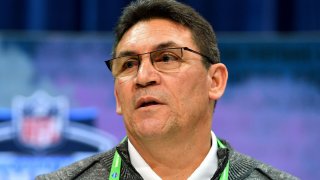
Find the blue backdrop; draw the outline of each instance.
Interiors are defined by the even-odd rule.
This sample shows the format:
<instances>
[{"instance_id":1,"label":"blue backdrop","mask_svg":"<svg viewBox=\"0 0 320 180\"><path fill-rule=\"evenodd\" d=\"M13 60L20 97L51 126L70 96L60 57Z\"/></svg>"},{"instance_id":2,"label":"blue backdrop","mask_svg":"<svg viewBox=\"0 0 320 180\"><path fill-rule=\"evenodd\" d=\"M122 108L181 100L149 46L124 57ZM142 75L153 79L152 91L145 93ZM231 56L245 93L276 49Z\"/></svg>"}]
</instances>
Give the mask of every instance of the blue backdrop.
<instances>
[{"instance_id":1,"label":"blue backdrop","mask_svg":"<svg viewBox=\"0 0 320 180\"><path fill-rule=\"evenodd\" d=\"M214 27L215 31L310 31L320 30L320 1L316 0L240 0L180 0L190 5L200 12ZM0 29L5 30L52 30L75 31L111 31L124 6L128 4L131 0L67 0L0 0Z\"/></svg>"}]
</instances>

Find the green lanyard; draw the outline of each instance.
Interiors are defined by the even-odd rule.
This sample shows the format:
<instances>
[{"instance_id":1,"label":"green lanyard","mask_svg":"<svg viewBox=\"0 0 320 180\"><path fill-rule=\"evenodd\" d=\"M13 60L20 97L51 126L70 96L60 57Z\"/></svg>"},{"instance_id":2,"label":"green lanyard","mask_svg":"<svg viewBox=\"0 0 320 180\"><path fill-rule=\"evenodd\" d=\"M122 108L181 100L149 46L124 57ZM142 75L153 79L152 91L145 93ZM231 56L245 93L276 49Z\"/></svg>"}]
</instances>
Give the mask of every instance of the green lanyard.
<instances>
[{"instance_id":1,"label":"green lanyard","mask_svg":"<svg viewBox=\"0 0 320 180\"><path fill-rule=\"evenodd\" d=\"M116 150L114 156L110 173L109 178L109 180L119 180L120 178L121 159L121 158ZM228 180L229 166L229 161L228 161L226 166L223 171L219 179L220 180ZM218 147L222 148L226 148L226 146L218 139L217 138ZM123 139L121 143L124 141Z\"/></svg>"},{"instance_id":2,"label":"green lanyard","mask_svg":"<svg viewBox=\"0 0 320 180\"><path fill-rule=\"evenodd\" d=\"M220 180L228 180L229 166L229 159L227 163L227 164L222 173L219 179ZM223 148L223 149L227 147L217 138L218 147Z\"/></svg>"},{"instance_id":3,"label":"green lanyard","mask_svg":"<svg viewBox=\"0 0 320 180\"><path fill-rule=\"evenodd\" d=\"M120 174L121 162L121 158L116 149L115 152L113 160L111 169L109 177L109 180L119 180L120 178ZM124 139L119 143L123 143L125 141L126 137Z\"/></svg>"},{"instance_id":4,"label":"green lanyard","mask_svg":"<svg viewBox=\"0 0 320 180\"><path fill-rule=\"evenodd\" d=\"M117 151L115 151L115 154L113 160L111 169L109 177L109 180L119 180L120 176L121 161L121 157L119 155Z\"/></svg>"}]
</instances>

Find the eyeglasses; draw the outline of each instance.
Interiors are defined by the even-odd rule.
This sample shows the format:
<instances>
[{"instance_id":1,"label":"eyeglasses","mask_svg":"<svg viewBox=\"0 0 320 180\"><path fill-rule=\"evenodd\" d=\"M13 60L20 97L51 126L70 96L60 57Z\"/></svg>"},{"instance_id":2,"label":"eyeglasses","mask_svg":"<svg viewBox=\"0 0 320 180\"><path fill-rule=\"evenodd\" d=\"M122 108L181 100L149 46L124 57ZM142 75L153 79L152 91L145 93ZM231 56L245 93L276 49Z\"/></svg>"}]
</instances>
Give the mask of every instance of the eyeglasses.
<instances>
[{"instance_id":1,"label":"eyeglasses","mask_svg":"<svg viewBox=\"0 0 320 180\"><path fill-rule=\"evenodd\" d=\"M132 77L136 75L140 66L141 62L140 55L150 54L150 58L151 62L155 69L161 72L178 72L181 65L183 61L183 51L189 51L196 54L200 55L204 57L212 64L215 62L209 57L187 47L177 47L175 48L167 48L149 52L140 54L124 56L111 59L105 61L107 66L112 73L114 77L118 78L125 77Z\"/></svg>"}]
</instances>

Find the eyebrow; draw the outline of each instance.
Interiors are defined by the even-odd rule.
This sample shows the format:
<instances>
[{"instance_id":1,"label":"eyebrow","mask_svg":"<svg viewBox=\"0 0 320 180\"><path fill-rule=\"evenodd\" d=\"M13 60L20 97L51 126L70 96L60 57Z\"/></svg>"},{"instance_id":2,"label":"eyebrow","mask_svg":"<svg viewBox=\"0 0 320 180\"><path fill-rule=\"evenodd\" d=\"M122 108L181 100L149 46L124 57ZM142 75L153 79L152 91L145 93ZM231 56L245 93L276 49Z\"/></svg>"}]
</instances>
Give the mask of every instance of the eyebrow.
<instances>
[{"instance_id":1,"label":"eyebrow","mask_svg":"<svg viewBox=\"0 0 320 180\"><path fill-rule=\"evenodd\" d=\"M153 50L151 51L154 51L167 48L176 47L181 47L178 44L172 41L169 41L165 42L158 44L152 48ZM126 50L125 51L121 51L117 57L116 55L116 58L120 57L129 56L140 55L134 51Z\"/></svg>"},{"instance_id":2,"label":"eyebrow","mask_svg":"<svg viewBox=\"0 0 320 180\"><path fill-rule=\"evenodd\" d=\"M161 43L157 45L157 46L153 49L158 50L166 48L179 47L181 47L179 45L172 41L166 41L168 42Z\"/></svg>"}]
</instances>

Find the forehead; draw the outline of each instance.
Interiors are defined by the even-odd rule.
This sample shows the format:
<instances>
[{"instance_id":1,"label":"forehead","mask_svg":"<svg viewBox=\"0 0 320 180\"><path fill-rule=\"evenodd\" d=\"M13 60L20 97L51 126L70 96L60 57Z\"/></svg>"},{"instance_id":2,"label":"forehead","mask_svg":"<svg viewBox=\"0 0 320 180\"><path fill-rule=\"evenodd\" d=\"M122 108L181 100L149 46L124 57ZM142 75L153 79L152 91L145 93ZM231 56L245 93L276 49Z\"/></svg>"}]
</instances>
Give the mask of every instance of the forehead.
<instances>
[{"instance_id":1,"label":"forehead","mask_svg":"<svg viewBox=\"0 0 320 180\"><path fill-rule=\"evenodd\" d=\"M140 21L130 28L123 36L118 45L116 49L116 54L123 51L136 51L137 53L141 53L149 51L155 50L158 45L168 42L172 42L178 46L182 47L186 46L194 49L198 49L194 43L190 29L182 25L167 19L152 19L150 20Z\"/></svg>"}]
</instances>

